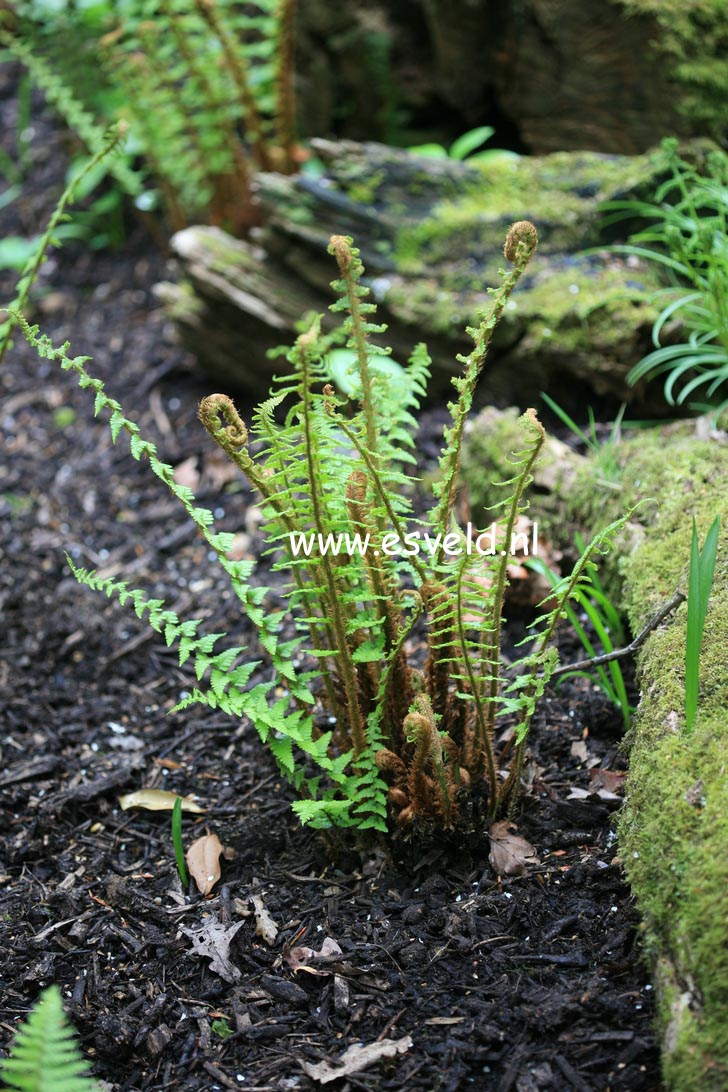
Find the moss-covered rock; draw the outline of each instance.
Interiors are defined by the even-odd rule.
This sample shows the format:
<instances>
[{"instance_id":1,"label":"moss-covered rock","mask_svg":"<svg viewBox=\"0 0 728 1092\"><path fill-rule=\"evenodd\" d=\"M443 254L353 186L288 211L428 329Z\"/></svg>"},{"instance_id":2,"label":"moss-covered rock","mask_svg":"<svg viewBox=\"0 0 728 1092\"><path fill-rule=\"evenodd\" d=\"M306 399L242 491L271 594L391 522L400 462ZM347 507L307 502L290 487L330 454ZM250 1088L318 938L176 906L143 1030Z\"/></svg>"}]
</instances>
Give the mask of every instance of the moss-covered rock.
<instances>
[{"instance_id":1,"label":"moss-covered rock","mask_svg":"<svg viewBox=\"0 0 728 1092\"><path fill-rule=\"evenodd\" d=\"M620 467L618 486L599 487L604 467L594 458L572 461L565 481L555 480L555 492L542 509L541 496L534 499L532 515L545 523L555 537L579 525L587 532L603 525L639 501L651 500L638 509L621 553L612 557L612 572L621 574L624 607L634 633L639 631L678 587L686 588L693 515L697 522L701 543L715 515L721 516L721 532L713 593L707 618L700 667L700 701L697 723L690 736L684 731L686 607L647 639L638 659L642 694L632 738L627 797L620 821L621 855L644 919L644 948L653 966L660 997L665 1083L676 1092L717 1092L728 1088L728 821L728 438L702 420L644 432L609 451L609 467ZM490 419L483 430L474 422L463 467L471 494L479 502L487 496L486 477L504 471L504 447L515 440L512 415L496 429Z\"/></svg>"},{"instance_id":2,"label":"moss-covered rock","mask_svg":"<svg viewBox=\"0 0 728 1092\"><path fill-rule=\"evenodd\" d=\"M481 390L495 405L532 400L545 388L569 410L596 395L637 403L645 413L644 388L630 388L625 375L650 347L650 331L658 310L649 297L657 285L655 270L645 263L590 249L602 245L600 205L608 199L651 194L666 165L662 151L635 157L569 153L491 161L476 165L447 159L430 159L383 145L313 141L325 171L322 177L265 175L259 178L266 228L253 247L232 240L226 246L214 229L191 229L172 241L184 275L204 304L188 320L179 306L175 310L184 338L210 372L222 377L219 359L224 358L225 382L235 382L234 360L240 327L246 331L245 355L239 354L239 385L253 388L256 375L269 376L263 350L293 334L292 310L284 301L305 295L311 307L323 313L331 299L330 285L334 271L326 249L331 234L349 234L356 240L395 355L406 359L414 344L426 339L433 357L435 373L431 393L437 397L448 389L448 376L458 370L456 356L470 347L465 331L487 299L486 288L497 284L504 237L511 222L531 218L539 230L539 250L500 323ZM246 332L259 332L260 350Z\"/></svg>"}]
</instances>

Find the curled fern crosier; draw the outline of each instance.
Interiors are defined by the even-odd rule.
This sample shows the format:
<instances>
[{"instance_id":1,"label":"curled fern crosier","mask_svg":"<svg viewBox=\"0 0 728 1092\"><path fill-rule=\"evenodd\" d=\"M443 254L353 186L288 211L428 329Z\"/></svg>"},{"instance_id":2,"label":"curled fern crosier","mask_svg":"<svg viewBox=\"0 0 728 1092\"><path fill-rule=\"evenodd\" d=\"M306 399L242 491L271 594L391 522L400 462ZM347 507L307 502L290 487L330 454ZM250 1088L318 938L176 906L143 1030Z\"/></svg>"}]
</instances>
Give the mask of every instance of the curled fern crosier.
<instances>
[{"instance_id":1,"label":"curled fern crosier","mask_svg":"<svg viewBox=\"0 0 728 1092\"><path fill-rule=\"evenodd\" d=\"M550 643L565 602L588 569L590 557L616 532L616 524L594 540L567 581L553 594L531 645L509 678L503 674L500 648L510 544L545 436L533 409L522 416L523 449L513 455L514 471L507 497L488 514L499 527L504 547L489 556L473 551L453 516L464 425L498 319L537 245L535 227L526 221L511 228L504 253L512 265L470 332L474 344L457 379L431 509L424 519L414 519L412 499L418 484L412 473L418 407L428 379L430 360L423 344L413 350L401 385L369 365L388 351L375 343L385 328L374 322L358 252L348 237L333 236L329 250L339 268L332 311L342 317L338 331L325 335L317 317L286 354L289 369L246 425L228 395L212 394L199 405L200 422L259 494L267 549L283 582L281 611L267 608L269 589L253 583L253 563L230 560L233 535L215 530L212 513L199 506L98 381L87 373L84 358L73 358L21 321L28 340L95 392L95 413L107 411L113 440L126 431L133 458L147 458L151 470L179 500L223 568L275 671L273 681L263 681L241 645L220 648L225 634L205 633L201 620L182 620L159 600L70 564L77 580L133 606L193 668L198 683L176 709L197 703L250 719L300 797L292 806L303 823L379 830L425 823L453 829L463 817L463 807L491 818L512 807L519 793L521 760L534 708L557 661ZM327 353L343 340L356 362L358 400L339 394L330 381ZM516 727L511 769L501 771L495 729L504 716Z\"/></svg>"}]
</instances>

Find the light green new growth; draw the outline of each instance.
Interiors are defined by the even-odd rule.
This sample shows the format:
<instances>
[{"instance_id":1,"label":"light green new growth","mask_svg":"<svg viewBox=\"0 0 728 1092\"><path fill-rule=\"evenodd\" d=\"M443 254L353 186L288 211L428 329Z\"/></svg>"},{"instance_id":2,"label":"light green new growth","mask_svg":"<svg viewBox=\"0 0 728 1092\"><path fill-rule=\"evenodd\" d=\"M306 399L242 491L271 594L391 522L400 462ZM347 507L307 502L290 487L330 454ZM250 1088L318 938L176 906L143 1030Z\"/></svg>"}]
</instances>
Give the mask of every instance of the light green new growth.
<instances>
[{"instance_id":1,"label":"light green new growth","mask_svg":"<svg viewBox=\"0 0 728 1092\"><path fill-rule=\"evenodd\" d=\"M42 993L40 998L18 1030L10 1056L0 1064L0 1078L3 1082L3 1092L99 1092L99 1086L88 1076L89 1064L82 1056L73 1038L73 1031L64 1014L60 992L57 986L51 986Z\"/></svg>"},{"instance_id":2,"label":"light green new growth","mask_svg":"<svg viewBox=\"0 0 728 1092\"><path fill-rule=\"evenodd\" d=\"M513 678L503 678L500 639L508 572L508 547L490 557L466 550L466 538L453 519L463 428L495 326L509 296L537 246L536 228L524 221L510 230L504 253L513 266L472 330L473 351L465 357L440 462L442 475L427 519L415 521L412 509L415 413L426 385L430 360L423 345L412 352L404 384L390 385L389 377L369 366L385 351L371 342L384 328L368 320L374 310L360 281L363 268L350 238L333 236L330 249L340 269L333 312L344 316L338 330L324 336L318 316L287 353L290 370L255 413L249 430L226 395L214 394L201 401L201 423L259 493L272 568L284 575L285 610L271 611L266 604L268 589L251 584L253 564L228 559L234 535L215 531L212 512L197 506L191 490L175 482L171 469L86 368L86 357L69 357L67 344L58 349L20 318L21 326L38 352L76 374L79 384L95 392L95 413L107 412L113 440L126 431L134 459L147 458L152 471L178 499L221 564L275 671L271 681L252 683L257 666L239 645L217 650L224 634L205 634L200 620L185 620L143 592L70 565L77 580L131 605L194 669L198 685L176 708L198 703L249 718L302 798L293 807L303 822L386 831L388 816L403 825L428 820L449 828L455 826L468 793L490 818L515 804L525 741L536 704L557 662L551 640L566 603L585 581L592 556L604 548L624 521L617 522L595 537L568 578L560 583L534 633L532 650L513 666ZM522 416L523 449L515 453L507 497L488 515L498 520L504 542L510 545L545 435L533 409ZM326 358L331 344L345 340L358 361L359 405L340 398L328 381ZM515 726L516 742L510 770L500 773L495 724L505 715ZM424 640L428 651L424 666L413 667L409 657Z\"/></svg>"}]
</instances>

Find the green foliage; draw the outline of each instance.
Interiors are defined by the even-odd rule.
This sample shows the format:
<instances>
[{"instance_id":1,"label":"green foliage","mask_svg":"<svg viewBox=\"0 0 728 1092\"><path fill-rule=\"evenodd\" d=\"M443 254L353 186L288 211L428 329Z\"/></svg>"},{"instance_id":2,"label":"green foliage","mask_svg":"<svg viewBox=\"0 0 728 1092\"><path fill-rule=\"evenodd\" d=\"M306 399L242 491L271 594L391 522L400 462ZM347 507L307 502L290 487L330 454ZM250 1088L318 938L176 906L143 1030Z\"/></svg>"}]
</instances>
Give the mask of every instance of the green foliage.
<instances>
[{"instance_id":1,"label":"green foliage","mask_svg":"<svg viewBox=\"0 0 728 1092\"><path fill-rule=\"evenodd\" d=\"M630 14L650 14L656 19L660 30L653 47L663 59L672 79L679 87L678 106L684 114L718 139L724 138L728 127L728 70L724 61L728 47L728 8L723 0L642 0L618 0Z\"/></svg>"},{"instance_id":2,"label":"green foliage","mask_svg":"<svg viewBox=\"0 0 728 1092\"><path fill-rule=\"evenodd\" d=\"M621 469L617 455L618 446L620 442L622 421L626 407L623 402L614 420L608 438L602 442L597 434L596 420L591 406L587 407L588 419L588 431L584 431L573 419L570 415L549 396L542 391L541 396L546 404L585 446L599 472L598 484L610 488L619 488Z\"/></svg>"},{"instance_id":3,"label":"green foliage","mask_svg":"<svg viewBox=\"0 0 728 1092\"><path fill-rule=\"evenodd\" d=\"M606 593L597 574L596 566L590 565L587 569L584 581L573 590L574 606L570 603L565 604L564 613L579 639L588 658L593 659L600 654L585 626L585 621L590 624L602 652L608 654L626 645L624 628L619 612ZM559 680L577 676L589 678L595 682L621 712L625 729L630 727L633 710L630 705L621 666L616 659L603 665L597 664L592 671L579 671L560 673ZM539 558L529 558L526 565L546 578L554 589L559 585L560 577ZM585 545L578 535L575 543L582 552Z\"/></svg>"},{"instance_id":4,"label":"green foliage","mask_svg":"<svg viewBox=\"0 0 728 1092\"><path fill-rule=\"evenodd\" d=\"M146 458L152 471L178 499L221 564L275 672L254 683L257 662L246 660L244 647L223 643L224 633L206 633L200 620L183 620L158 599L70 564L77 580L131 606L193 668L198 684L177 708L199 703L251 721L301 798L293 807L303 823L386 831L388 816L403 825L419 820L454 827L468 796L491 817L512 806L519 791L523 750L534 708L557 662L551 639L566 604L587 579L591 557L605 548L623 520L594 537L568 578L560 582L511 678L503 677L500 642L511 543L545 433L532 409L522 416L523 445L513 456L513 473L488 521L496 519L503 539L494 554L473 548L454 518L463 430L496 325L538 242L534 225L523 221L510 228L504 252L512 266L469 332L474 348L461 361L431 509L424 520L413 519L415 413L426 386L430 362L424 345L414 349L401 384L374 366L388 351L375 342L385 328L373 321L375 309L362 282L363 267L350 239L334 235L329 248L340 270L331 311L340 318L338 330L324 336L319 315L285 355L290 368L246 427L228 396L212 394L199 405L202 424L259 493L272 567L284 576L284 610L270 610L267 588L252 584L253 563L229 560L233 535L215 530L212 512L198 506L190 489L176 483L171 469L86 368L86 357L73 358L21 320L26 336L41 354L76 374L80 386L94 391L96 413L108 413L113 442L125 431L134 459ZM356 400L338 397L329 380L327 360L331 346L343 344L356 362ZM504 716L515 725L516 745L510 771L500 776L496 725ZM428 652L423 667L410 662L424 641Z\"/></svg>"},{"instance_id":5,"label":"green foliage","mask_svg":"<svg viewBox=\"0 0 728 1092\"><path fill-rule=\"evenodd\" d=\"M494 135L495 129L490 126L479 126L463 134L455 140L449 148L437 143L428 143L408 147L409 152L433 158L448 158L462 161L466 159L469 163L486 162L509 158L518 158L516 153L503 149L490 149L482 151L477 150Z\"/></svg>"},{"instance_id":6,"label":"green foliage","mask_svg":"<svg viewBox=\"0 0 728 1092\"><path fill-rule=\"evenodd\" d=\"M171 833L178 873L183 888L187 887L189 879L186 867L185 856L182 837L182 801L180 797L177 797L174 803L171 819Z\"/></svg>"},{"instance_id":7,"label":"green foliage","mask_svg":"<svg viewBox=\"0 0 728 1092\"><path fill-rule=\"evenodd\" d=\"M708 155L705 175L679 157L675 141L663 142L670 168L670 177L658 187L653 201L617 201L605 204L609 222L639 218L650 225L631 237L630 245L614 246L613 251L637 256L658 264L666 273L671 284L657 294L666 301L654 325L652 335L655 348L628 373L630 383L665 375L665 397L671 405L684 403L702 387L710 401L728 379L728 157L718 150ZM679 322L682 336L677 339L673 328Z\"/></svg>"},{"instance_id":8,"label":"green foliage","mask_svg":"<svg viewBox=\"0 0 728 1092\"><path fill-rule=\"evenodd\" d=\"M693 522L690 564L688 582L685 694L686 729L689 734L695 726L698 705L700 653L707 610L712 587L717 552L720 520L717 516L709 529L701 551L699 546L695 518Z\"/></svg>"},{"instance_id":9,"label":"green foliage","mask_svg":"<svg viewBox=\"0 0 728 1092\"><path fill-rule=\"evenodd\" d=\"M111 159L118 150L122 134L117 127L113 127L105 135L97 151L69 181L50 218L44 234L37 239L22 240L28 247L17 247L16 258L23 257L22 273L16 288L15 299L8 305L9 317L0 324L0 365L11 342L10 338L15 321L12 312L24 309L30 292L50 245L58 245L63 234L64 222L67 218L65 210L76 198L78 191L83 188L85 180L104 162Z\"/></svg>"},{"instance_id":10,"label":"green foliage","mask_svg":"<svg viewBox=\"0 0 728 1092\"><path fill-rule=\"evenodd\" d=\"M223 1040L227 1039L234 1034L234 1030L230 1026L225 1018L217 1018L211 1022L211 1029L213 1033Z\"/></svg>"},{"instance_id":11,"label":"green foliage","mask_svg":"<svg viewBox=\"0 0 728 1092\"><path fill-rule=\"evenodd\" d=\"M10 1056L0 1064L0 1077L6 1085L5 1092L97 1092L98 1086L87 1074L89 1066L73 1040L73 1031L64 1014L60 992L57 986L51 986L43 992L38 1002L30 1012L26 1021L18 1030Z\"/></svg>"},{"instance_id":12,"label":"green foliage","mask_svg":"<svg viewBox=\"0 0 728 1092\"><path fill-rule=\"evenodd\" d=\"M144 177L131 169L130 161L116 163L111 172L125 193L131 194L142 211L161 201L171 228L178 229L193 221L208 221L242 231L256 221L250 186L253 170L292 169L294 112L292 24L295 0L258 0L244 6L232 0L123 0L119 4L101 3L90 7L67 2L51 5L38 0L26 0L18 5L16 18L0 35L0 43L25 64L33 79L92 155L97 152L105 123L121 118L129 125L129 154L143 153L148 173Z\"/></svg>"}]
</instances>

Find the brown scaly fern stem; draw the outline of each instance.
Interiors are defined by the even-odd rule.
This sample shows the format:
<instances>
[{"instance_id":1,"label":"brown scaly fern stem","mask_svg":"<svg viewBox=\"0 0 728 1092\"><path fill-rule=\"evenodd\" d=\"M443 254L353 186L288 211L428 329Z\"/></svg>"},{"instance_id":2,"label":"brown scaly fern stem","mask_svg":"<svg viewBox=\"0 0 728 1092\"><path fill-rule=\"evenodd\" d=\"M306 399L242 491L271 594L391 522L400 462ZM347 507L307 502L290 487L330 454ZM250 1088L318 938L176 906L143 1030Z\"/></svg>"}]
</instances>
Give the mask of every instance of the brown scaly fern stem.
<instances>
[{"instance_id":1,"label":"brown scaly fern stem","mask_svg":"<svg viewBox=\"0 0 728 1092\"><path fill-rule=\"evenodd\" d=\"M372 534L376 540L376 531L370 505L367 501L368 482L365 472L356 469L350 476L347 485L347 504L354 531L363 537L370 534L370 548L364 554L366 569L377 603L377 608L382 619L385 639L385 655L397 647L402 630L402 619L399 607L399 590L382 562L383 552L371 540ZM402 741L402 725L413 699L411 671L403 648L398 650L385 695L384 728L389 744L397 749Z\"/></svg>"},{"instance_id":2,"label":"brown scaly fern stem","mask_svg":"<svg viewBox=\"0 0 728 1092\"><path fill-rule=\"evenodd\" d=\"M404 730L407 741L404 759L388 749L381 749L376 756L377 765L390 783L389 801L398 812L397 818L400 825L406 826L418 819L434 819L448 830L456 824L459 813L458 792L470 784L469 774L460 764L459 748L447 734L441 734L427 694L422 690L416 696L404 723Z\"/></svg>"}]
</instances>

